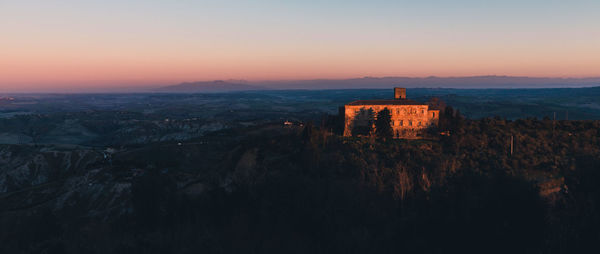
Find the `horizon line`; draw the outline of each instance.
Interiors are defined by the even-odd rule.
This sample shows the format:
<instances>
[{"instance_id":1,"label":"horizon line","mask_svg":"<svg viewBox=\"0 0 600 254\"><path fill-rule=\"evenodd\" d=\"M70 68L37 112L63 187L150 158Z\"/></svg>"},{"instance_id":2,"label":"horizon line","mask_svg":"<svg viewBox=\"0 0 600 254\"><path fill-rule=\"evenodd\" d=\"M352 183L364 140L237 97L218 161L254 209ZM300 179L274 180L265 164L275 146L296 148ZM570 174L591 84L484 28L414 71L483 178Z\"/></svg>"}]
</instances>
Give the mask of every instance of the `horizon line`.
<instances>
[{"instance_id":1,"label":"horizon line","mask_svg":"<svg viewBox=\"0 0 600 254\"><path fill-rule=\"evenodd\" d=\"M413 78L417 79L434 78L463 78L486 77L526 78L568 79L600 79L600 74L587 76L534 76L511 75L487 74L485 75L437 75L415 76L399 75L371 76L367 75L363 76L339 77L334 77L330 78L324 77L298 78L265 79L229 78L223 78L191 79L181 81L180 79L161 79L153 81L152 80L136 79L107 80L101 79L73 80L55 81L51 81L45 84L48 85L54 85L62 83L64 84L103 83L106 85L110 83L117 85L119 83L135 83L149 85L166 85L163 83L168 83L173 84L173 82L183 83L196 82L229 81L265 82L282 81L302 81L325 80L341 80L364 79L370 78L374 79L395 78ZM27 84L23 82L6 82L2 84L23 85L30 85L41 84L37 82L31 82Z\"/></svg>"}]
</instances>

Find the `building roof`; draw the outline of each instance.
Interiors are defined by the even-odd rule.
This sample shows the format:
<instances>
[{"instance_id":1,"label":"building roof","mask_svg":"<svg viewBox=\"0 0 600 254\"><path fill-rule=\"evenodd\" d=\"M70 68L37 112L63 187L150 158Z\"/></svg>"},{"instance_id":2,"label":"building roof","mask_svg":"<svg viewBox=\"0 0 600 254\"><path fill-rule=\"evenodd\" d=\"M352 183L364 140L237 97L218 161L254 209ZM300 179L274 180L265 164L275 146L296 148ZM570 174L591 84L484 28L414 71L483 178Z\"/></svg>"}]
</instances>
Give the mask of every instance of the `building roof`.
<instances>
[{"instance_id":1,"label":"building roof","mask_svg":"<svg viewBox=\"0 0 600 254\"><path fill-rule=\"evenodd\" d=\"M351 102L345 105L353 106L368 105L427 105L413 100L407 99L383 99L381 100L359 100Z\"/></svg>"}]
</instances>

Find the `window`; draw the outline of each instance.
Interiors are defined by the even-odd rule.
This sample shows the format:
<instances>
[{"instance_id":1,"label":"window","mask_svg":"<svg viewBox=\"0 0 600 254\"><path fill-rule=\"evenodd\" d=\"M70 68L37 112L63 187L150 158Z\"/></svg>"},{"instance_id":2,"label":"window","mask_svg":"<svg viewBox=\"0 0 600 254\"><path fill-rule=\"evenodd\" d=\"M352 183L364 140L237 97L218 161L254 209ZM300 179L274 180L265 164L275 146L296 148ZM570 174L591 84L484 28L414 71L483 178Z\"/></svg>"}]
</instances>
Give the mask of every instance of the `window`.
<instances>
[{"instance_id":1,"label":"window","mask_svg":"<svg viewBox=\"0 0 600 254\"><path fill-rule=\"evenodd\" d=\"M435 117L435 112L432 112L432 115L434 119Z\"/></svg>"},{"instance_id":2,"label":"window","mask_svg":"<svg viewBox=\"0 0 600 254\"><path fill-rule=\"evenodd\" d=\"M400 120L400 126L403 126L403 120Z\"/></svg>"},{"instance_id":3,"label":"window","mask_svg":"<svg viewBox=\"0 0 600 254\"><path fill-rule=\"evenodd\" d=\"M421 121L418 121L418 126L421 126Z\"/></svg>"},{"instance_id":4,"label":"window","mask_svg":"<svg viewBox=\"0 0 600 254\"><path fill-rule=\"evenodd\" d=\"M422 109L421 112L421 114L424 114L424 109Z\"/></svg>"},{"instance_id":5,"label":"window","mask_svg":"<svg viewBox=\"0 0 600 254\"><path fill-rule=\"evenodd\" d=\"M412 126L412 120L409 120L409 126Z\"/></svg>"}]
</instances>

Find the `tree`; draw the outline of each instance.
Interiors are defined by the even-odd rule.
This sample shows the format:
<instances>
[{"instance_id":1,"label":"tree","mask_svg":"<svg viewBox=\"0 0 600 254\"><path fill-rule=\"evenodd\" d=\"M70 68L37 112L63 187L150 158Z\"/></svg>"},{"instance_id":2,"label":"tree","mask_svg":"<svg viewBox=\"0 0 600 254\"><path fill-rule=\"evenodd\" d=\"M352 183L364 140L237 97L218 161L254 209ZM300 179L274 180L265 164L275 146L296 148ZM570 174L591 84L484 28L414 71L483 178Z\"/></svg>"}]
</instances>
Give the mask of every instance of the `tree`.
<instances>
[{"instance_id":1,"label":"tree","mask_svg":"<svg viewBox=\"0 0 600 254\"><path fill-rule=\"evenodd\" d=\"M303 130L302 135L302 142L306 144L311 142L312 132L313 134L314 128L312 122L310 122L310 121L306 123L306 125Z\"/></svg>"},{"instance_id":2,"label":"tree","mask_svg":"<svg viewBox=\"0 0 600 254\"><path fill-rule=\"evenodd\" d=\"M361 135L363 136L370 135L370 134L372 130L372 123L370 120L368 123L364 125L356 124L353 126L352 131L352 136L357 136Z\"/></svg>"},{"instance_id":3,"label":"tree","mask_svg":"<svg viewBox=\"0 0 600 254\"><path fill-rule=\"evenodd\" d=\"M391 116L390 111L386 108L382 109L379 113L378 111L377 118L375 124L376 130L375 130L377 137L384 138L392 138L393 136L393 132L391 124Z\"/></svg>"},{"instance_id":4,"label":"tree","mask_svg":"<svg viewBox=\"0 0 600 254\"><path fill-rule=\"evenodd\" d=\"M430 109L443 111L446 107L446 103L437 97L431 97L428 102L429 108ZM443 113L442 111L441 113Z\"/></svg>"}]
</instances>

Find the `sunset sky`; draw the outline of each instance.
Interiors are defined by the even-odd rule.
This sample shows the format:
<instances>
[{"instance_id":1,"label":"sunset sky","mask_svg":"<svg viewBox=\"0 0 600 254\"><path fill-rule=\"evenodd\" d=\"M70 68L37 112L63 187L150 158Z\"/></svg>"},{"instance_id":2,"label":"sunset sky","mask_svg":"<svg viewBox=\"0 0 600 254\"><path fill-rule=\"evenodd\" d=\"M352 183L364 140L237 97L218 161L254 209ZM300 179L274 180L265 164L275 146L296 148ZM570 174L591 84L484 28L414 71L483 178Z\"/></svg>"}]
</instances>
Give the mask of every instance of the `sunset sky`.
<instances>
[{"instance_id":1,"label":"sunset sky","mask_svg":"<svg viewBox=\"0 0 600 254\"><path fill-rule=\"evenodd\" d=\"M243 1L105 0L101 1L19 0L0 0L0 91L27 91L97 87L118 87L169 84L187 81L225 79L266 80L283 79L348 78L367 76L451 76L500 75L562 77L600 77L600 0L521 0L485 1L481 0L427 1L353 1L282 1Z\"/></svg>"}]
</instances>

